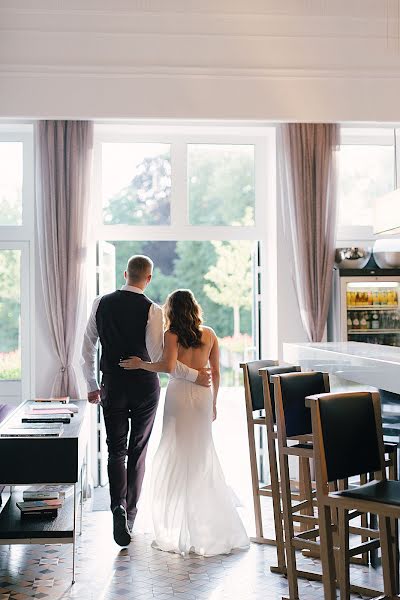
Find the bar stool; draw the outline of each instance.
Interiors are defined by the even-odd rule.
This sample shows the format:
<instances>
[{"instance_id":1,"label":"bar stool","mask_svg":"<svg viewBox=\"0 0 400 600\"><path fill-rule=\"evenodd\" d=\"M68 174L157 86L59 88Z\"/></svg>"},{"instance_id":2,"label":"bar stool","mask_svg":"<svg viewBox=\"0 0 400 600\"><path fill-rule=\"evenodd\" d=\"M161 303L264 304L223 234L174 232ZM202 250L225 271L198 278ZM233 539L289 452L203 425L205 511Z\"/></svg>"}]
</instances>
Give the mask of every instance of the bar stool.
<instances>
[{"instance_id":1,"label":"bar stool","mask_svg":"<svg viewBox=\"0 0 400 600\"><path fill-rule=\"evenodd\" d=\"M308 571L297 571L295 550L310 551L315 557L320 555L320 545L317 539L320 535L318 513L314 510L316 502L312 490L310 472L310 463L313 458L313 442L310 411L304 402L310 389L321 390L315 394L326 393L329 389L328 375L320 372L308 372L277 375L270 378L274 382L280 471L282 500L289 595L291 600L299 600L297 577L321 581L322 574ZM306 492L306 499L296 505L292 506L289 473L289 456L302 457L307 464L303 468L303 476ZM379 540L374 539L353 549L353 554L356 555L379 546ZM352 527L351 532L373 538L376 532L367 528ZM304 531L294 534L294 521L304 522L309 527ZM352 591L367 594L374 593L376 591L352 585ZM355 511L348 516L349 520L361 516L362 512ZM338 526L334 519L332 529L335 534ZM295 438L301 442L295 445L288 445ZM302 508L308 514L298 514ZM335 436L339 435L338 429Z\"/></svg>"},{"instance_id":2,"label":"bar stool","mask_svg":"<svg viewBox=\"0 0 400 600\"><path fill-rule=\"evenodd\" d=\"M272 498L274 519L275 537L277 549L277 566L270 566L271 572L278 572L282 574L286 574L286 567L282 519L281 496L280 485L278 471L276 442L277 438L276 425L274 387L271 381L271 376L278 374L300 372L301 368L298 366L275 366L261 368L259 371L262 381L265 413L265 421L267 436L267 443L271 483L270 485ZM291 494L295 497L299 494Z\"/></svg>"},{"instance_id":3,"label":"bar stool","mask_svg":"<svg viewBox=\"0 0 400 600\"><path fill-rule=\"evenodd\" d=\"M295 559L295 546L301 549L314 549L316 544L312 539L318 537L317 519L314 515L314 507L310 468L310 460L312 456L312 444L310 411L305 406L305 399L311 389L320 391L315 393L324 393L329 391L329 377L327 373L315 372L306 372L276 375L272 375L270 379L274 387L280 475L287 569L290 597L297 598L297 576L319 580L320 576L311 572L298 572ZM292 496L290 484L289 461L289 455L299 458L300 471L299 476L302 480L302 500L292 507ZM307 528L295 536L294 529L294 520L307 524ZM295 445L289 446L288 441L298 441Z\"/></svg>"},{"instance_id":4,"label":"bar stool","mask_svg":"<svg viewBox=\"0 0 400 600\"><path fill-rule=\"evenodd\" d=\"M240 364L243 371L248 435L250 462L255 520L256 532L256 537L251 539L252 542L275 545L276 540L264 538L260 496L271 496L271 491L269 486L260 486L258 469L254 427L257 425L266 426L265 417L254 416L254 412L265 410L264 402L262 382L258 374L260 368L275 366L279 363L275 360L258 360Z\"/></svg>"},{"instance_id":5,"label":"bar stool","mask_svg":"<svg viewBox=\"0 0 400 600\"><path fill-rule=\"evenodd\" d=\"M379 598L399 598L398 554L398 541L397 520L400 516L400 481L387 480L386 475L380 401L378 393L362 392L335 394L318 394L307 398L306 405L311 408L319 518L324 591L325 600L336 600L335 563L336 558L341 600L347 600L350 596L349 560L354 550L349 548L349 519L350 511L377 514L379 518L379 539L381 548L385 596ZM349 477L374 471L375 480L363 485L330 493L328 483L337 480L346 481ZM332 536L331 517L333 510L339 511L339 530L335 549ZM341 436L338 441L338 430Z\"/></svg>"}]
</instances>

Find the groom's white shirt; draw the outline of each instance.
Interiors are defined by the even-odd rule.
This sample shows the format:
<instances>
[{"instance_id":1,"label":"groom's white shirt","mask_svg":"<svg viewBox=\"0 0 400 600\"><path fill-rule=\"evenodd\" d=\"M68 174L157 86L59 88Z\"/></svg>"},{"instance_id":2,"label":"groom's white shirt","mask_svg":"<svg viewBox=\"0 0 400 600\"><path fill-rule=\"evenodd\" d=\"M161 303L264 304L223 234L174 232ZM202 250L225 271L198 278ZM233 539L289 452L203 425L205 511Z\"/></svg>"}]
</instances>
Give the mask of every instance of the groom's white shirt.
<instances>
[{"instance_id":1,"label":"groom's white shirt","mask_svg":"<svg viewBox=\"0 0 400 600\"><path fill-rule=\"evenodd\" d=\"M97 310L102 296L98 296L94 301L90 317L85 331L82 348L82 370L86 380L88 393L99 389L99 387L96 376L96 356L99 336L97 331L96 316ZM148 321L146 326L145 339L146 346L151 362L156 362L161 359L163 351L163 344L164 338L162 308L153 302L150 307L148 317ZM176 367L173 373L175 377L195 382L198 375L198 371L189 367L178 361ZM143 290L134 286L124 285L120 290L143 294Z\"/></svg>"}]
</instances>

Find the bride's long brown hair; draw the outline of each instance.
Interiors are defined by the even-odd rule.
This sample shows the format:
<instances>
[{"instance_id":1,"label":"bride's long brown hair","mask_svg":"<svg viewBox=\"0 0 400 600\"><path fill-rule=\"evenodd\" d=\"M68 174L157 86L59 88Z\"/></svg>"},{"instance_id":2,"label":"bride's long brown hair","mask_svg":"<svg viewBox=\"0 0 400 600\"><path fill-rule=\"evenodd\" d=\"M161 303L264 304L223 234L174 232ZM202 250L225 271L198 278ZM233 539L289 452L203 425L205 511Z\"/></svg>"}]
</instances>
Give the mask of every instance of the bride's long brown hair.
<instances>
[{"instance_id":1,"label":"bride's long brown hair","mask_svg":"<svg viewBox=\"0 0 400 600\"><path fill-rule=\"evenodd\" d=\"M185 348L199 348L202 344L201 338L202 336L202 310L190 289L178 289L171 293L167 298L164 308L165 330L169 330L177 335L179 344Z\"/></svg>"}]
</instances>

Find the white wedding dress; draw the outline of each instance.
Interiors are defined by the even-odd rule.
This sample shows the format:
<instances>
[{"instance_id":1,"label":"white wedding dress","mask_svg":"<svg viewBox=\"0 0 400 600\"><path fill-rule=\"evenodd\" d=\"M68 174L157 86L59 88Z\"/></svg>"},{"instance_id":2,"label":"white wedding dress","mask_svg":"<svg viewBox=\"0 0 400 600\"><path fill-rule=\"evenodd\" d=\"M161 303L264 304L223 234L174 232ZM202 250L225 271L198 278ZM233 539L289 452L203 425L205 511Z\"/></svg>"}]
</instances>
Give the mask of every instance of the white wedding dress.
<instances>
[{"instance_id":1,"label":"white wedding dress","mask_svg":"<svg viewBox=\"0 0 400 600\"><path fill-rule=\"evenodd\" d=\"M234 504L233 495L227 485L216 453L212 436L212 392L210 388L202 387L185 380L171 377L167 388L164 412L163 429L160 443L153 461L151 484L153 525L155 537L153 545L161 550L185 554L192 552L206 557L230 552L234 549L246 549L249 545L249 539Z\"/></svg>"}]
</instances>

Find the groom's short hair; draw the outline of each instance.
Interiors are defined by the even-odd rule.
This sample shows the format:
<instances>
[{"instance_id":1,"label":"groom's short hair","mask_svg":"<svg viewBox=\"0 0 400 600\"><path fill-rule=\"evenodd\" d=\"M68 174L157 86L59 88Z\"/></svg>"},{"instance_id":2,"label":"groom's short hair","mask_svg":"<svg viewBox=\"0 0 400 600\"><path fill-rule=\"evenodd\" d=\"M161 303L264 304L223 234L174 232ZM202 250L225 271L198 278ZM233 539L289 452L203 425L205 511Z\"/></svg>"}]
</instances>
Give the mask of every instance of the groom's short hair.
<instances>
[{"instance_id":1,"label":"groom's short hair","mask_svg":"<svg viewBox=\"0 0 400 600\"><path fill-rule=\"evenodd\" d=\"M152 273L153 269L153 261L149 257L142 255L135 255L128 259L127 268L127 272L129 281L133 283L143 281L146 277Z\"/></svg>"}]
</instances>

